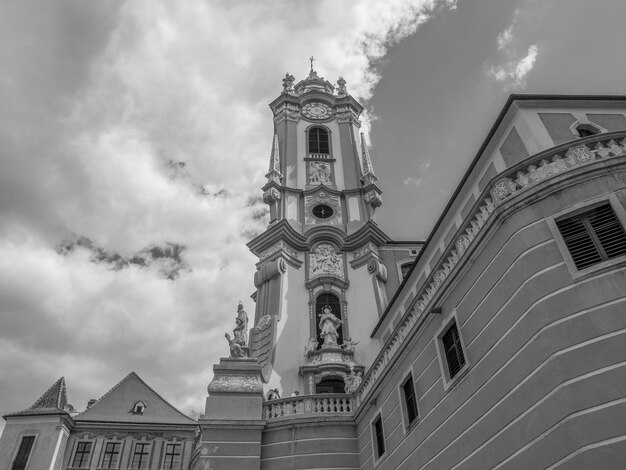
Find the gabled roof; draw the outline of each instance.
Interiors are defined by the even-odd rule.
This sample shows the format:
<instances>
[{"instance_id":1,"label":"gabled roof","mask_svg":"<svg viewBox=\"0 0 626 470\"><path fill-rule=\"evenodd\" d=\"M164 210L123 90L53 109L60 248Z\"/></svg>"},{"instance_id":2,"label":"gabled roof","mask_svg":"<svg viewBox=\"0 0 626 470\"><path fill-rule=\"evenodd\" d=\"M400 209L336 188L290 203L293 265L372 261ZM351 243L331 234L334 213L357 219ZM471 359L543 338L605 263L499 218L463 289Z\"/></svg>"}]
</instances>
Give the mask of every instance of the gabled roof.
<instances>
[{"instance_id":1,"label":"gabled roof","mask_svg":"<svg viewBox=\"0 0 626 470\"><path fill-rule=\"evenodd\" d=\"M67 400L66 386L64 377L61 377L39 398L35 402L35 403L25 410L5 415L8 416L31 415L52 414L67 414Z\"/></svg>"},{"instance_id":2,"label":"gabled roof","mask_svg":"<svg viewBox=\"0 0 626 470\"><path fill-rule=\"evenodd\" d=\"M76 422L104 422L141 424L142 423L196 425L196 421L188 417L171 405L141 379L135 372L131 372L97 401L97 402L74 418ZM133 413L134 407L137 402L141 402L146 405L142 413Z\"/></svg>"}]
</instances>

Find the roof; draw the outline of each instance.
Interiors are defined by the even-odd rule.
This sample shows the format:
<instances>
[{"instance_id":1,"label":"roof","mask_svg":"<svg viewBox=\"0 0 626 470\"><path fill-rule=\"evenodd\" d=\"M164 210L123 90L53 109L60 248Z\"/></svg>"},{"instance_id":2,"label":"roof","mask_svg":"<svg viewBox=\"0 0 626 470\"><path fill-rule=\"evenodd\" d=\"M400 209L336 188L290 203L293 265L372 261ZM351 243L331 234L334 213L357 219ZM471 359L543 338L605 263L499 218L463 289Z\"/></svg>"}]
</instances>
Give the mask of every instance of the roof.
<instances>
[{"instance_id":1,"label":"roof","mask_svg":"<svg viewBox=\"0 0 626 470\"><path fill-rule=\"evenodd\" d=\"M40 397L35 402L35 403L25 410L5 415L6 416L34 415L67 413L68 409L65 379L61 377Z\"/></svg>"},{"instance_id":2,"label":"roof","mask_svg":"<svg viewBox=\"0 0 626 470\"><path fill-rule=\"evenodd\" d=\"M182 413L164 399L141 379L135 372L131 372L90 407L74 418L76 422L106 422L139 424L143 423L187 425L197 425L196 421ZM133 413L134 405L141 401L145 406L143 413Z\"/></svg>"}]
</instances>

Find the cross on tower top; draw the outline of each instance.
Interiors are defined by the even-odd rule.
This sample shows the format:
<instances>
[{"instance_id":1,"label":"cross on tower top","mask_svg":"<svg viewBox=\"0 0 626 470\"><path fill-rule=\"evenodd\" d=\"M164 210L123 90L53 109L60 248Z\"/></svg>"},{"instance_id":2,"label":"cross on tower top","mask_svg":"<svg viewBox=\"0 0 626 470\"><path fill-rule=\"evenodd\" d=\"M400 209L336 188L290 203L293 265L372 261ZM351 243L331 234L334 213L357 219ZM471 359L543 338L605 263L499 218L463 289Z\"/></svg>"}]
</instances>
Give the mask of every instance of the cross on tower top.
<instances>
[{"instance_id":1,"label":"cross on tower top","mask_svg":"<svg viewBox=\"0 0 626 470\"><path fill-rule=\"evenodd\" d=\"M311 63L311 73L313 70L313 64L314 60L315 60L313 56L312 55L309 59Z\"/></svg>"}]
</instances>

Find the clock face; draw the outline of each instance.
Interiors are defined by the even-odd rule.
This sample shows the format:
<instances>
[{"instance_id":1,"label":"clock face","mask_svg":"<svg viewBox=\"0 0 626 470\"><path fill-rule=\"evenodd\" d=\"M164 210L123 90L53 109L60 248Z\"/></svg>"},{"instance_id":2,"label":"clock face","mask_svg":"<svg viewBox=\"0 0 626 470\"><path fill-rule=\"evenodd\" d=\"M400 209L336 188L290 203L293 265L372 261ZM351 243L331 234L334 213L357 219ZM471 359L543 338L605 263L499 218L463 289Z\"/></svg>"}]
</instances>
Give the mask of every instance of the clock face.
<instances>
[{"instance_id":1,"label":"clock face","mask_svg":"<svg viewBox=\"0 0 626 470\"><path fill-rule=\"evenodd\" d=\"M312 210L313 215L318 218L321 219L326 219L332 217L333 213L333 209L329 206L325 204L322 204L315 206Z\"/></svg>"},{"instance_id":2,"label":"clock face","mask_svg":"<svg viewBox=\"0 0 626 470\"><path fill-rule=\"evenodd\" d=\"M302 112L307 118L320 120L329 118L332 114L332 109L327 104L320 102L310 102L303 106Z\"/></svg>"}]
</instances>

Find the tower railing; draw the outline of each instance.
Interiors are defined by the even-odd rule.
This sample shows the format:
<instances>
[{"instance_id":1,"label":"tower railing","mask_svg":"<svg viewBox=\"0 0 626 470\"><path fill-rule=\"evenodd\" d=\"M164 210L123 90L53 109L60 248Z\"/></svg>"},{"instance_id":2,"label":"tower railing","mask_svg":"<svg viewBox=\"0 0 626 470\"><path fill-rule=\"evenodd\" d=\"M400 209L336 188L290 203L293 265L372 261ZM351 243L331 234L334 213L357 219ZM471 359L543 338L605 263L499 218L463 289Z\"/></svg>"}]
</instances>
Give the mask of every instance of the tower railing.
<instances>
[{"instance_id":1,"label":"tower railing","mask_svg":"<svg viewBox=\"0 0 626 470\"><path fill-rule=\"evenodd\" d=\"M270 421L297 417L318 416L352 416L354 408L352 394L320 394L316 395L304 395L263 402L263 419Z\"/></svg>"}]
</instances>

